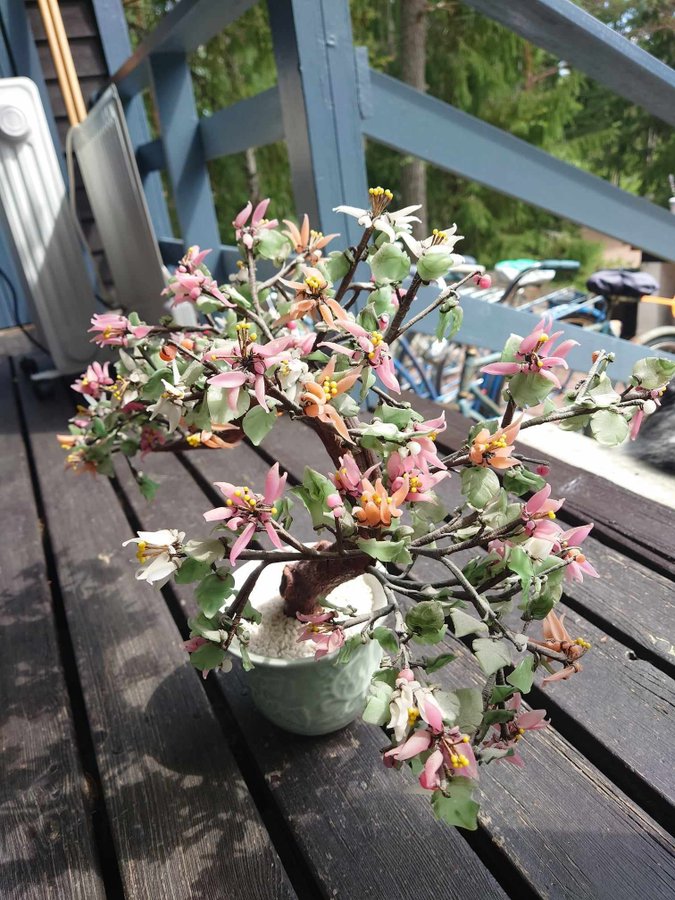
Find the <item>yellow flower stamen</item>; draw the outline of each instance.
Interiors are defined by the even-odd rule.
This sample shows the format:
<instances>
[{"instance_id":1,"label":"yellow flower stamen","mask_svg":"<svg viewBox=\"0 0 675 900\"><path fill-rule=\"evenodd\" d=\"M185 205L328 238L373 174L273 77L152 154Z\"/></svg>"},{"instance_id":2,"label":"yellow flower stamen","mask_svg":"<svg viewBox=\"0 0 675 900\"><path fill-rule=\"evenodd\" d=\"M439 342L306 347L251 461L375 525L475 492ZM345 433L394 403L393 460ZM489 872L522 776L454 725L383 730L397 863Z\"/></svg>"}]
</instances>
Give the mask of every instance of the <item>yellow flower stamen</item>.
<instances>
[{"instance_id":1,"label":"yellow flower stamen","mask_svg":"<svg viewBox=\"0 0 675 900\"><path fill-rule=\"evenodd\" d=\"M412 727L420 716L420 713L418 709L414 707L410 707L408 710L408 725Z\"/></svg>"}]
</instances>

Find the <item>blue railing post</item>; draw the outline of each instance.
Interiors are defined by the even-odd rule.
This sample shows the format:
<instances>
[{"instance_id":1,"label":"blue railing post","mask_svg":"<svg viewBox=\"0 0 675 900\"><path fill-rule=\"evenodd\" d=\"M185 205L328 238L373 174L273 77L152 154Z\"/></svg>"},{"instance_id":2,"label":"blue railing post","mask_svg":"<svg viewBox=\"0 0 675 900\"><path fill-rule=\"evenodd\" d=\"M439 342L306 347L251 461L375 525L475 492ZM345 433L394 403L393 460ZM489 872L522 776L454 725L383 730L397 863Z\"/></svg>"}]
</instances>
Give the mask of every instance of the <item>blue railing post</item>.
<instances>
[{"instance_id":1,"label":"blue railing post","mask_svg":"<svg viewBox=\"0 0 675 900\"><path fill-rule=\"evenodd\" d=\"M91 0L97 23L108 74L112 75L131 54L131 44L123 6L121 0ZM156 234L168 238L172 233L170 220L159 173L155 171L144 173L140 171L150 214ZM149 141L150 134L141 94L130 97L121 97L129 134L135 151Z\"/></svg>"},{"instance_id":2,"label":"blue railing post","mask_svg":"<svg viewBox=\"0 0 675 900\"><path fill-rule=\"evenodd\" d=\"M220 251L221 241L209 178L204 155L191 77L185 55L181 53L159 53L151 56L150 63L152 86L160 124L164 155L173 191L184 247L196 244L203 248L212 248L215 252L210 264L216 278L221 280L225 274L224 262Z\"/></svg>"},{"instance_id":3,"label":"blue railing post","mask_svg":"<svg viewBox=\"0 0 675 900\"><path fill-rule=\"evenodd\" d=\"M354 219L334 214L331 209L339 203L361 206L367 205L367 185L363 142L358 104L356 68L348 0L268 0L284 127L297 212L308 212L312 220L325 232L339 231L354 245L363 231Z\"/></svg>"}]
</instances>

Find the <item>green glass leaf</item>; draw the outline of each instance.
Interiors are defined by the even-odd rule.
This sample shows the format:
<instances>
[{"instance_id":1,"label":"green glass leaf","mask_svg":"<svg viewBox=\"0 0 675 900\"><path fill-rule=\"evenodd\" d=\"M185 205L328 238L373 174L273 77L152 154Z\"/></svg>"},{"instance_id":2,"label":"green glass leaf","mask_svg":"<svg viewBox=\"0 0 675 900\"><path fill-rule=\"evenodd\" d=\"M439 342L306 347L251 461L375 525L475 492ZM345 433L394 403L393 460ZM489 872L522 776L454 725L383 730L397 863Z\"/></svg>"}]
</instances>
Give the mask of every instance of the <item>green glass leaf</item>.
<instances>
[{"instance_id":1,"label":"green glass leaf","mask_svg":"<svg viewBox=\"0 0 675 900\"><path fill-rule=\"evenodd\" d=\"M431 674L439 670L456 659L456 654L448 652L442 653L424 662L425 669L428 674Z\"/></svg>"},{"instance_id":2,"label":"green glass leaf","mask_svg":"<svg viewBox=\"0 0 675 900\"><path fill-rule=\"evenodd\" d=\"M410 270L410 259L398 244L386 243L368 260L370 265L374 280L377 284L390 283L399 283L406 278Z\"/></svg>"},{"instance_id":3,"label":"green glass leaf","mask_svg":"<svg viewBox=\"0 0 675 900\"><path fill-rule=\"evenodd\" d=\"M362 715L363 720L370 724L381 726L385 725L390 721L391 715L389 707L390 700L393 690L391 686L385 682L381 681L373 681L370 686L366 706Z\"/></svg>"},{"instance_id":4,"label":"green glass leaf","mask_svg":"<svg viewBox=\"0 0 675 900\"><path fill-rule=\"evenodd\" d=\"M506 681L519 690L521 694L527 694L531 689L534 678L534 658L528 654L514 670L513 672L506 677Z\"/></svg>"},{"instance_id":5,"label":"green glass leaf","mask_svg":"<svg viewBox=\"0 0 675 900\"><path fill-rule=\"evenodd\" d=\"M513 695L515 688L509 685L496 685L493 689L491 696L490 701L493 704L501 703L508 699Z\"/></svg>"},{"instance_id":6,"label":"green glass leaf","mask_svg":"<svg viewBox=\"0 0 675 900\"><path fill-rule=\"evenodd\" d=\"M223 558L225 554L225 547L218 539L201 541L191 540L184 544L183 547L188 556L198 561L206 563L210 565L217 562Z\"/></svg>"},{"instance_id":7,"label":"green glass leaf","mask_svg":"<svg viewBox=\"0 0 675 900\"><path fill-rule=\"evenodd\" d=\"M541 489L545 483L545 479L533 472L523 466L519 466L508 470L504 472L503 481L503 487L508 491L519 496L529 492L533 493Z\"/></svg>"},{"instance_id":8,"label":"green glass leaf","mask_svg":"<svg viewBox=\"0 0 675 900\"><path fill-rule=\"evenodd\" d=\"M627 419L620 413L615 410L609 409L604 409L592 415L590 422L591 431L597 442L602 445L609 447L616 446L623 443L628 437L630 428Z\"/></svg>"},{"instance_id":9,"label":"green glass leaf","mask_svg":"<svg viewBox=\"0 0 675 900\"><path fill-rule=\"evenodd\" d=\"M488 710L484 713L483 720L483 726L490 726L495 724L506 723L513 720L516 714L515 710L505 709L496 709L492 710Z\"/></svg>"},{"instance_id":10,"label":"green glass leaf","mask_svg":"<svg viewBox=\"0 0 675 900\"><path fill-rule=\"evenodd\" d=\"M389 653L394 654L398 652L398 640L396 634L390 629L384 626L378 626L372 630L372 638L376 640L385 651Z\"/></svg>"},{"instance_id":11,"label":"green glass leaf","mask_svg":"<svg viewBox=\"0 0 675 900\"><path fill-rule=\"evenodd\" d=\"M540 404L548 397L554 386L548 379L537 373L526 373L520 372L510 377L508 384L510 393L517 406L523 408Z\"/></svg>"},{"instance_id":12,"label":"green glass leaf","mask_svg":"<svg viewBox=\"0 0 675 900\"><path fill-rule=\"evenodd\" d=\"M488 468L478 467L471 467L462 469L461 476L462 492L472 506L476 509L483 509L500 491L499 480L495 472Z\"/></svg>"},{"instance_id":13,"label":"green glass leaf","mask_svg":"<svg viewBox=\"0 0 675 900\"><path fill-rule=\"evenodd\" d=\"M471 779L459 777L451 780L445 792L440 790L434 791L432 798L432 808L437 818L452 826L459 827L472 831L477 829L477 818L479 810L479 805L473 798L474 784Z\"/></svg>"},{"instance_id":14,"label":"green glass leaf","mask_svg":"<svg viewBox=\"0 0 675 900\"><path fill-rule=\"evenodd\" d=\"M171 370L166 367L162 367L154 372L143 386L141 392L144 399L149 400L157 400L165 390L163 380L166 380L172 384L173 379Z\"/></svg>"},{"instance_id":15,"label":"green glass leaf","mask_svg":"<svg viewBox=\"0 0 675 900\"><path fill-rule=\"evenodd\" d=\"M242 428L244 432L254 446L258 446L263 440L272 428L275 422L277 417L275 412L271 412L262 406L255 406L247 412L242 421Z\"/></svg>"},{"instance_id":16,"label":"green glass leaf","mask_svg":"<svg viewBox=\"0 0 675 900\"><path fill-rule=\"evenodd\" d=\"M509 570L518 575L520 579L522 589L525 594L528 590L534 573L533 563L525 551L519 547L513 547L509 550L506 562Z\"/></svg>"},{"instance_id":17,"label":"green glass leaf","mask_svg":"<svg viewBox=\"0 0 675 900\"><path fill-rule=\"evenodd\" d=\"M589 395L595 405L601 407L608 407L614 404L620 400L620 396L614 389L610 379L604 372L595 379L595 384L589 391Z\"/></svg>"},{"instance_id":18,"label":"green glass leaf","mask_svg":"<svg viewBox=\"0 0 675 900\"><path fill-rule=\"evenodd\" d=\"M347 273L350 267L350 262L342 251L333 251L329 253L328 258L322 261L321 266L328 281L335 282L342 279Z\"/></svg>"},{"instance_id":19,"label":"green glass leaf","mask_svg":"<svg viewBox=\"0 0 675 900\"><path fill-rule=\"evenodd\" d=\"M186 558L174 576L174 581L179 584L185 584L194 582L200 580L210 573L210 565L192 558Z\"/></svg>"},{"instance_id":20,"label":"green glass leaf","mask_svg":"<svg viewBox=\"0 0 675 900\"><path fill-rule=\"evenodd\" d=\"M478 638L473 641L472 646L473 651L482 669L486 676L494 674L500 669L511 665L511 656L508 648L503 640L496 641L489 638Z\"/></svg>"},{"instance_id":21,"label":"green glass leaf","mask_svg":"<svg viewBox=\"0 0 675 900\"><path fill-rule=\"evenodd\" d=\"M424 282L431 282L443 277L448 271L453 263L453 254L444 249L442 245L437 245L426 250L420 257L417 262L417 273Z\"/></svg>"},{"instance_id":22,"label":"green glass leaf","mask_svg":"<svg viewBox=\"0 0 675 900\"><path fill-rule=\"evenodd\" d=\"M287 237L282 233L274 229L265 229L260 232L255 247L257 254L263 258L281 264L291 251L291 244Z\"/></svg>"},{"instance_id":23,"label":"green glass leaf","mask_svg":"<svg viewBox=\"0 0 675 900\"><path fill-rule=\"evenodd\" d=\"M372 557L383 562L397 562L402 565L408 565L412 562L412 558L404 541L379 541L373 538L371 539L358 539L357 544L362 551Z\"/></svg>"},{"instance_id":24,"label":"green glass leaf","mask_svg":"<svg viewBox=\"0 0 675 900\"><path fill-rule=\"evenodd\" d=\"M245 643L241 642L239 644L239 650L241 655L242 667L244 671L251 671L254 667L249 654L248 648Z\"/></svg>"},{"instance_id":25,"label":"green glass leaf","mask_svg":"<svg viewBox=\"0 0 675 900\"><path fill-rule=\"evenodd\" d=\"M423 601L418 603L408 611L405 617L406 626L412 633L420 633L429 631L433 632L438 630L444 625L445 619L444 609L441 603L435 600Z\"/></svg>"},{"instance_id":26,"label":"green glass leaf","mask_svg":"<svg viewBox=\"0 0 675 900\"><path fill-rule=\"evenodd\" d=\"M457 724L462 731L472 734L481 725L483 714L483 703L481 690L477 688L458 688L454 692L459 700L460 705L457 717Z\"/></svg>"},{"instance_id":27,"label":"green glass leaf","mask_svg":"<svg viewBox=\"0 0 675 900\"><path fill-rule=\"evenodd\" d=\"M225 571L223 575L212 573L202 579L195 590L195 598L200 608L206 616L212 616L220 609L225 599L231 596L234 586L234 579L229 571Z\"/></svg>"},{"instance_id":28,"label":"green glass leaf","mask_svg":"<svg viewBox=\"0 0 675 900\"><path fill-rule=\"evenodd\" d=\"M487 635L488 631L487 625L473 616L458 609L453 609L450 613L453 624L453 632L457 638L463 637L469 634L483 634Z\"/></svg>"},{"instance_id":29,"label":"green glass leaf","mask_svg":"<svg viewBox=\"0 0 675 900\"><path fill-rule=\"evenodd\" d=\"M660 387L668 383L675 373L675 362L663 358L653 357L648 357L637 362L633 368L632 379L634 383L648 390L652 390Z\"/></svg>"},{"instance_id":30,"label":"green glass leaf","mask_svg":"<svg viewBox=\"0 0 675 900\"><path fill-rule=\"evenodd\" d=\"M200 670L210 670L219 667L225 658L225 651L215 644L211 643L207 643L200 646L197 650L190 654L190 661L193 666Z\"/></svg>"},{"instance_id":31,"label":"green glass leaf","mask_svg":"<svg viewBox=\"0 0 675 900\"><path fill-rule=\"evenodd\" d=\"M161 485L142 473L138 473L137 478L137 483L142 496L149 501L153 500L157 490ZM102 471L100 465L98 471Z\"/></svg>"}]
</instances>

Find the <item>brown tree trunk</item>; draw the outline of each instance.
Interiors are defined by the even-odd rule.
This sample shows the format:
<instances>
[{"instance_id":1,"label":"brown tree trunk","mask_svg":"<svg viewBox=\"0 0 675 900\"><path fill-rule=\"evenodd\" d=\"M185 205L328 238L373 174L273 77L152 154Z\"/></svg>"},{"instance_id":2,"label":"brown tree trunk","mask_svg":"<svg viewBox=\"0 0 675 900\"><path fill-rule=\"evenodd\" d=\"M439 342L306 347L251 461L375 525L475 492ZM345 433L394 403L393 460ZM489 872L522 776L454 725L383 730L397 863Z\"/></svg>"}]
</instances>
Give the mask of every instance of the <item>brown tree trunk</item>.
<instances>
[{"instance_id":1,"label":"brown tree trunk","mask_svg":"<svg viewBox=\"0 0 675 900\"><path fill-rule=\"evenodd\" d=\"M319 601L339 585L363 574L374 561L365 554L363 556L346 558L319 558L315 560L304 560L287 565L284 569L279 591L284 599L284 613L294 619L297 613L308 615L316 611ZM315 548L319 550L335 550L336 546L327 541L319 541Z\"/></svg>"},{"instance_id":2,"label":"brown tree trunk","mask_svg":"<svg viewBox=\"0 0 675 900\"><path fill-rule=\"evenodd\" d=\"M401 80L424 93L427 87L425 78L427 35L427 0L401 0L401 30L399 56L401 67ZM402 171L402 184L401 188L402 206L422 203L422 208L417 214L421 221L413 229L416 237L421 238L428 236L426 173L426 163L414 158L404 164Z\"/></svg>"}]
</instances>

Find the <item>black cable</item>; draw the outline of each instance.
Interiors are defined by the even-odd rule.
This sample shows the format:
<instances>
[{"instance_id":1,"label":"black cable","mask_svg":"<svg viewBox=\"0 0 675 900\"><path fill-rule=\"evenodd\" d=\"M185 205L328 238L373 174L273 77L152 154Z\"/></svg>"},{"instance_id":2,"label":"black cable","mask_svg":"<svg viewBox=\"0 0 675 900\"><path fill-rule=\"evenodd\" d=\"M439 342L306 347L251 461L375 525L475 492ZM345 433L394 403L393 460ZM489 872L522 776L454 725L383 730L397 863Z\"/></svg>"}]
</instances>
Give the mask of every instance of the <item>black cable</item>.
<instances>
[{"instance_id":1,"label":"black cable","mask_svg":"<svg viewBox=\"0 0 675 900\"><path fill-rule=\"evenodd\" d=\"M19 309L18 296L11 280L4 270L0 267L0 277L9 288L12 300L10 313L13 315L15 325L18 327L31 343L43 352L49 354L48 349L40 342L35 338L20 320L21 317Z\"/></svg>"}]
</instances>

